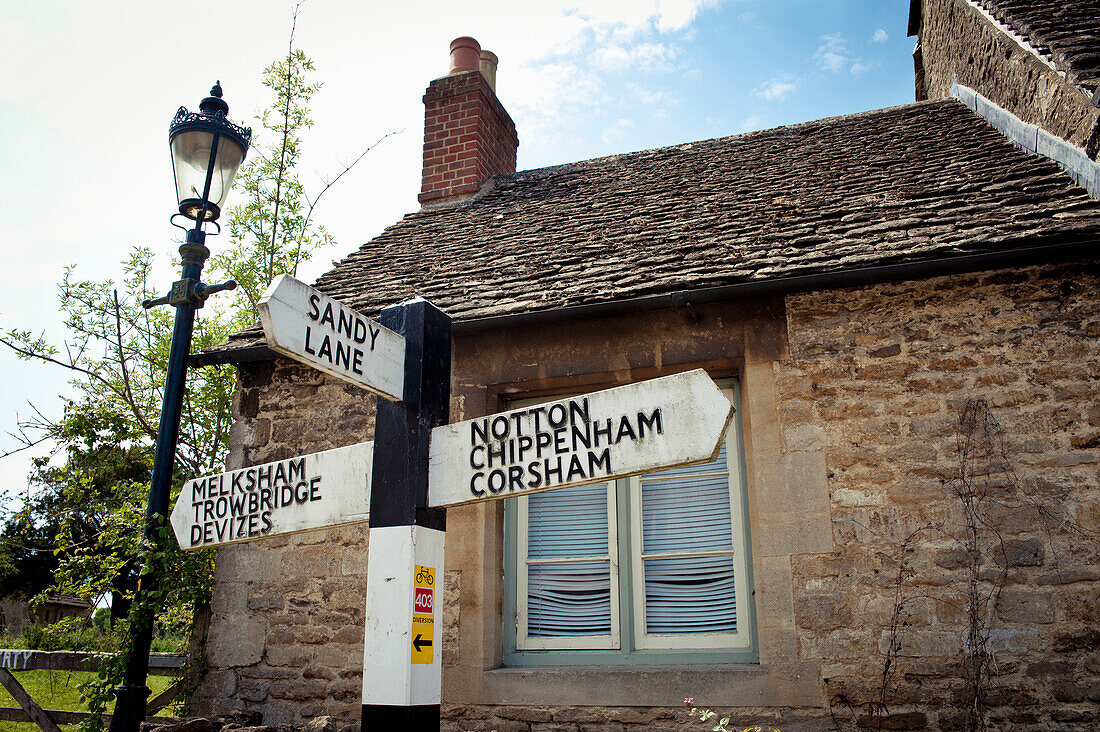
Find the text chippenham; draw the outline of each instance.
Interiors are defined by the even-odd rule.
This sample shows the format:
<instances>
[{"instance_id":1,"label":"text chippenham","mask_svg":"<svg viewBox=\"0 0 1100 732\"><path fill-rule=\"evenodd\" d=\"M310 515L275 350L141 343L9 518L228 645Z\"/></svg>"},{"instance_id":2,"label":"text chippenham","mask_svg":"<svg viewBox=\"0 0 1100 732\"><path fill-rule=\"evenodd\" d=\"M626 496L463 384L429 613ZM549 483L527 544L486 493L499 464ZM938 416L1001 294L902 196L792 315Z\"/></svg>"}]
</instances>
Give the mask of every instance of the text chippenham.
<instances>
[{"instance_id":1,"label":"text chippenham","mask_svg":"<svg viewBox=\"0 0 1100 732\"><path fill-rule=\"evenodd\" d=\"M648 433L661 434L663 430L661 410L657 407L648 414L641 412L597 419L591 418L587 397L577 400L533 407L470 422L469 466L474 470L469 485L470 494L475 497L544 488L559 484L613 474L612 447L625 440L632 441L645 438Z\"/></svg>"}]
</instances>

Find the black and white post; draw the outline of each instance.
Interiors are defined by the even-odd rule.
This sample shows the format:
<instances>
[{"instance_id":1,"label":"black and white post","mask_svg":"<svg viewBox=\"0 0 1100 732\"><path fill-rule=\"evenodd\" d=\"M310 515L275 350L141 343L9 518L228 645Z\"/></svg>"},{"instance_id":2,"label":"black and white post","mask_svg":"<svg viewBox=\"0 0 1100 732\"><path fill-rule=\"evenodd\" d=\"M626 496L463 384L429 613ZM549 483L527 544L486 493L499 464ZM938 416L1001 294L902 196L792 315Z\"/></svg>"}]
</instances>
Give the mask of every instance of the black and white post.
<instances>
[{"instance_id":1,"label":"black and white post","mask_svg":"<svg viewBox=\"0 0 1100 732\"><path fill-rule=\"evenodd\" d=\"M444 570L445 509L428 507L429 442L432 429L449 421L451 350L451 319L429 302L418 298L382 310L380 324L405 337L403 401L378 400L371 489L363 680L362 730L438 729L441 697L440 602Z\"/></svg>"}]
</instances>

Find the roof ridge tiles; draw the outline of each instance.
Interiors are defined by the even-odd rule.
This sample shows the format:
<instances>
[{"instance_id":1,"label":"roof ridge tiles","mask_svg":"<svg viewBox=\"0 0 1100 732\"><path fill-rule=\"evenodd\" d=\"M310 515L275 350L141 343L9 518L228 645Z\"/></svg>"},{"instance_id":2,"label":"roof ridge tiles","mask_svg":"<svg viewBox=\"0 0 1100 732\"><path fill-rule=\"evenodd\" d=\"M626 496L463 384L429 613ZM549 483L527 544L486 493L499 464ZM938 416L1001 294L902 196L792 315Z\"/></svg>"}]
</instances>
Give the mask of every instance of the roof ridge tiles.
<instances>
[{"instance_id":1,"label":"roof ridge tiles","mask_svg":"<svg viewBox=\"0 0 1100 732\"><path fill-rule=\"evenodd\" d=\"M651 148L612 154L595 158L496 175L494 179L502 181L516 181L537 180L563 173L582 172L602 165L627 159L674 151L687 152L698 146L732 142L756 137L773 136L780 134L791 134L814 128L892 113L925 107L950 106L952 99L937 99L919 101L842 115L838 115L769 128ZM468 206L478 199L459 202Z\"/></svg>"}]
</instances>

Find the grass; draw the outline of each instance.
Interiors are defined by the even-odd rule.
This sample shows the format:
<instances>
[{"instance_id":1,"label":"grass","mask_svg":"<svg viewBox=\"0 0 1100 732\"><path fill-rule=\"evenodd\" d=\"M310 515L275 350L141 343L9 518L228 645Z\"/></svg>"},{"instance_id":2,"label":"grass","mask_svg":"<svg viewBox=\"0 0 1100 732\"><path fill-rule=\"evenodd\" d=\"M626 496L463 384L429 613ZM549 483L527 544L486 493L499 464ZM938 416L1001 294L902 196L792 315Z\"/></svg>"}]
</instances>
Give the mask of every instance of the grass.
<instances>
[{"instance_id":1,"label":"grass","mask_svg":"<svg viewBox=\"0 0 1100 732\"><path fill-rule=\"evenodd\" d=\"M88 711L80 699L79 684L95 677L93 672L50 671L46 670L31 670L29 671L13 671L14 675L30 696L43 708L50 710ZM151 691L150 699L166 689L176 680L172 676L149 676L147 683ZM41 732L35 723L29 722L14 722L0 721L0 732ZM19 707L7 690L0 687L0 706L9 707ZM60 725L61 729L67 732L76 729L76 725ZM157 715L172 715L171 707L161 711Z\"/></svg>"}]
</instances>

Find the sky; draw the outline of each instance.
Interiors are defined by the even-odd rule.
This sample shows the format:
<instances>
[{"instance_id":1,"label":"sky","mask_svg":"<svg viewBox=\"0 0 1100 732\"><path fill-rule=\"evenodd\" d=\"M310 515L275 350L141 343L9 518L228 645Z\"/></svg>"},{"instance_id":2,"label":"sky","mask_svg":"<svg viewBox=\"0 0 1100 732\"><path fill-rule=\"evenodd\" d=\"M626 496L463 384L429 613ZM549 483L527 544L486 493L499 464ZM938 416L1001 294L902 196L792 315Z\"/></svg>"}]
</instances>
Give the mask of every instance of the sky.
<instances>
[{"instance_id":1,"label":"sky","mask_svg":"<svg viewBox=\"0 0 1100 732\"><path fill-rule=\"evenodd\" d=\"M515 121L520 141L517 169L524 170L763 129L908 103L913 100L912 38L905 38L909 0L516 0L398 2L307 0L300 7L295 43L313 59L322 88L312 101L314 126L303 134L302 182L314 193L362 150L388 134L354 169L326 193L314 214L337 241L298 271L299 278L310 282L341 258L419 206L424 88L447 72L449 42L467 34L498 55L497 95ZM0 19L0 68L8 69L0 89L0 197L14 204L0 220L5 253L0 301L0 332L18 327L63 343L56 284L70 264L82 279L119 279L120 262L133 245L149 246L160 257L164 292L178 275L179 231L168 224L176 204L167 145L167 127L180 104L194 110L216 79L221 81L233 121L258 128L255 117L270 99L260 82L263 68L286 53L294 3L287 0L192 0L186 4L109 0L51 0L10 5ZM48 417L58 417L70 374L59 368L21 361L0 345L0 454L18 446L8 433L36 407ZM31 457L43 450L21 452L0 460L0 493L15 497L25 492Z\"/></svg>"}]
</instances>

